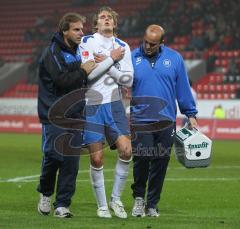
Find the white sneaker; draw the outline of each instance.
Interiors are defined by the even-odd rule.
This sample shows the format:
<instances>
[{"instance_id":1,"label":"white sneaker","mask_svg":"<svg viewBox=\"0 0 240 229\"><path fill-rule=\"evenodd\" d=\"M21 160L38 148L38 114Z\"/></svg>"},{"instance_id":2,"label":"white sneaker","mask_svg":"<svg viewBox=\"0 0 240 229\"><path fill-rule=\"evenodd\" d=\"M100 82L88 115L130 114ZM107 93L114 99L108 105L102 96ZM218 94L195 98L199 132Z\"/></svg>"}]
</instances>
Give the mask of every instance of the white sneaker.
<instances>
[{"instance_id":1,"label":"white sneaker","mask_svg":"<svg viewBox=\"0 0 240 229\"><path fill-rule=\"evenodd\" d=\"M144 199L140 197L137 197L136 196L135 201L132 211L132 216L137 217L145 217L145 206Z\"/></svg>"},{"instance_id":2,"label":"white sneaker","mask_svg":"<svg viewBox=\"0 0 240 229\"><path fill-rule=\"evenodd\" d=\"M38 205L38 212L42 215L48 215L50 213L51 209L51 197L44 196L41 192L40 195L40 199Z\"/></svg>"},{"instance_id":3,"label":"white sneaker","mask_svg":"<svg viewBox=\"0 0 240 229\"><path fill-rule=\"evenodd\" d=\"M109 210L107 206L102 206L104 207L99 207L97 210L97 215L101 218L112 218L112 217Z\"/></svg>"},{"instance_id":4,"label":"white sneaker","mask_svg":"<svg viewBox=\"0 0 240 229\"><path fill-rule=\"evenodd\" d=\"M159 214L157 209L153 208L148 208L147 211L147 216L152 217L159 217L160 214Z\"/></svg>"},{"instance_id":5,"label":"white sneaker","mask_svg":"<svg viewBox=\"0 0 240 229\"><path fill-rule=\"evenodd\" d=\"M73 215L68 208L64 207L59 207L55 209L54 215L55 217L64 218L72 218L73 216Z\"/></svg>"},{"instance_id":6,"label":"white sneaker","mask_svg":"<svg viewBox=\"0 0 240 229\"><path fill-rule=\"evenodd\" d=\"M124 209L123 203L119 200L115 200L117 201L110 201L110 207L114 212L117 217L122 218L127 218L127 214L125 210Z\"/></svg>"}]
</instances>

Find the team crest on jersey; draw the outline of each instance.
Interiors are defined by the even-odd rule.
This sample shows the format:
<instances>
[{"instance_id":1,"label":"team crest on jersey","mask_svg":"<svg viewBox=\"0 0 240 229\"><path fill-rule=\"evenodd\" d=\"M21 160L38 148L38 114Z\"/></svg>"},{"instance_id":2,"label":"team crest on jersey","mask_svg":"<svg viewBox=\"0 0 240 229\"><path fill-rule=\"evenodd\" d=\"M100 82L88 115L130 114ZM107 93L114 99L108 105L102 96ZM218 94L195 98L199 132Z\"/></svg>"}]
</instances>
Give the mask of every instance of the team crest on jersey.
<instances>
[{"instance_id":1,"label":"team crest on jersey","mask_svg":"<svg viewBox=\"0 0 240 229\"><path fill-rule=\"evenodd\" d=\"M89 52L87 51L83 51L82 53L82 57L85 59L87 59L89 56Z\"/></svg>"},{"instance_id":2,"label":"team crest on jersey","mask_svg":"<svg viewBox=\"0 0 240 229\"><path fill-rule=\"evenodd\" d=\"M163 65L168 68L169 67L171 66L171 61L168 59L164 59L163 61Z\"/></svg>"},{"instance_id":3,"label":"team crest on jersey","mask_svg":"<svg viewBox=\"0 0 240 229\"><path fill-rule=\"evenodd\" d=\"M141 57L137 57L136 60L136 65L140 64L142 60L142 58Z\"/></svg>"},{"instance_id":4,"label":"team crest on jersey","mask_svg":"<svg viewBox=\"0 0 240 229\"><path fill-rule=\"evenodd\" d=\"M116 69L121 70L121 66L118 62L114 64L115 68L118 68Z\"/></svg>"}]
</instances>

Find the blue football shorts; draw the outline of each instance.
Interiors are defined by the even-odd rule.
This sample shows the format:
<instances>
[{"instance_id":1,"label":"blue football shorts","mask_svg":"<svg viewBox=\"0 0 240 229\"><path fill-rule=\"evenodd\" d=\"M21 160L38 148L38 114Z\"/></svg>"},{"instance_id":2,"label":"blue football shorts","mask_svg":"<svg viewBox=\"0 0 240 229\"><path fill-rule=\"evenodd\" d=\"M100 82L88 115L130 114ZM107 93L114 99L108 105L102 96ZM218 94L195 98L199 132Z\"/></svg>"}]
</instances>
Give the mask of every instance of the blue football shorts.
<instances>
[{"instance_id":1,"label":"blue football shorts","mask_svg":"<svg viewBox=\"0 0 240 229\"><path fill-rule=\"evenodd\" d=\"M126 115L125 109L122 103L123 102L119 100L114 102L97 105L87 105L85 108L86 119L86 123L84 129L83 140L83 144L86 145L93 143L102 142L104 143L106 138L109 145L112 146L114 145L118 137L122 135L130 135L130 132L128 122Z\"/></svg>"}]
</instances>

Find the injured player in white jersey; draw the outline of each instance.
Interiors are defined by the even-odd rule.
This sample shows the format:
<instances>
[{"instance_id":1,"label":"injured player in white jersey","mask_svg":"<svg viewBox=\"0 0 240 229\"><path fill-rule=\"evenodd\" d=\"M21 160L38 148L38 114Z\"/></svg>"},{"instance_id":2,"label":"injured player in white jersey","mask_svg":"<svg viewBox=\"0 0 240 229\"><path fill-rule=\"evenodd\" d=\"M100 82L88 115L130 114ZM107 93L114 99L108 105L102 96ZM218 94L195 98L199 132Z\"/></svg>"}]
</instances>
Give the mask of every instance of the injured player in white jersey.
<instances>
[{"instance_id":1,"label":"injured player in white jersey","mask_svg":"<svg viewBox=\"0 0 240 229\"><path fill-rule=\"evenodd\" d=\"M133 79L133 68L131 58L131 53L128 44L114 36L117 23L117 13L108 7L101 7L93 18L93 29L95 33L93 35L83 37L80 47L82 62L84 63L89 60L95 60L98 66L94 69L88 77L88 90L86 93L86 123L84 133L84 142L88 147L90 154L90 174L94 191L96 198L98 207L97 214L100 217L107 218L111 217L106 198L103 171L103 146L106 139L112 149L116 148L120 157L116 162L114 183L110 201L110 207L118 218L127 218L127 214L121 201L121 194L124 189L132 156L132 151L130 139L130 133L126 113L121 98L120 86L124 86L131 87Z\"/></svg>"}]
</instances>

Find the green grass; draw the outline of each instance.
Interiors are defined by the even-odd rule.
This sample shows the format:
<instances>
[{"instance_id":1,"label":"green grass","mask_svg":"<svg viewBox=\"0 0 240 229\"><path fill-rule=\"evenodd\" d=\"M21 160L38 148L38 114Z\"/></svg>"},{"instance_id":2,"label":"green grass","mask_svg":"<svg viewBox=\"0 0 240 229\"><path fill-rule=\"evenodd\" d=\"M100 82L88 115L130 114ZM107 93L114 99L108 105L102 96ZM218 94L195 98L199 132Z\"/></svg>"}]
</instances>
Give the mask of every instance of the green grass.
<instances>
[{"instance_id":1,"label":"green grass","mask_svg":"<svg viewBox=\"0 0 240 229\"><path fill-rule=\"evenodd\" d=\"M213 142L212 161L210 168L198 169L185 169L172 157L170 163L161 199L159 206L161 213L160 217L156 219L148 218L135 218L130 216L133 201L130 188L132 177L131 171L122 199L129 214L129 219L123 220L114 217L111 219L99 219L96 215L96 206L87 170L89 166L88 157L82 155L80 166L80 172L78 177L77 190L72 202L71 209L75 216L73 219L58 219L51 216L45 217L39 215L36 210L39 195L36 191L38 180L37 176L17 182L7 182L8 179L19 177L37 175L40 173L41 158L41 139L39 135L11 134L0 134L0 228L96 228L152 228L192 228L240 228L240 197L239 193L240 187L240 153L239 155L240 142L234 141L217 141ZM108 169L105 173L107 195L109 199L111 193L113 174L113 170L117 156L115 152L106 152L105 157L105 169Z\"/></svg>"}]
</instances>

